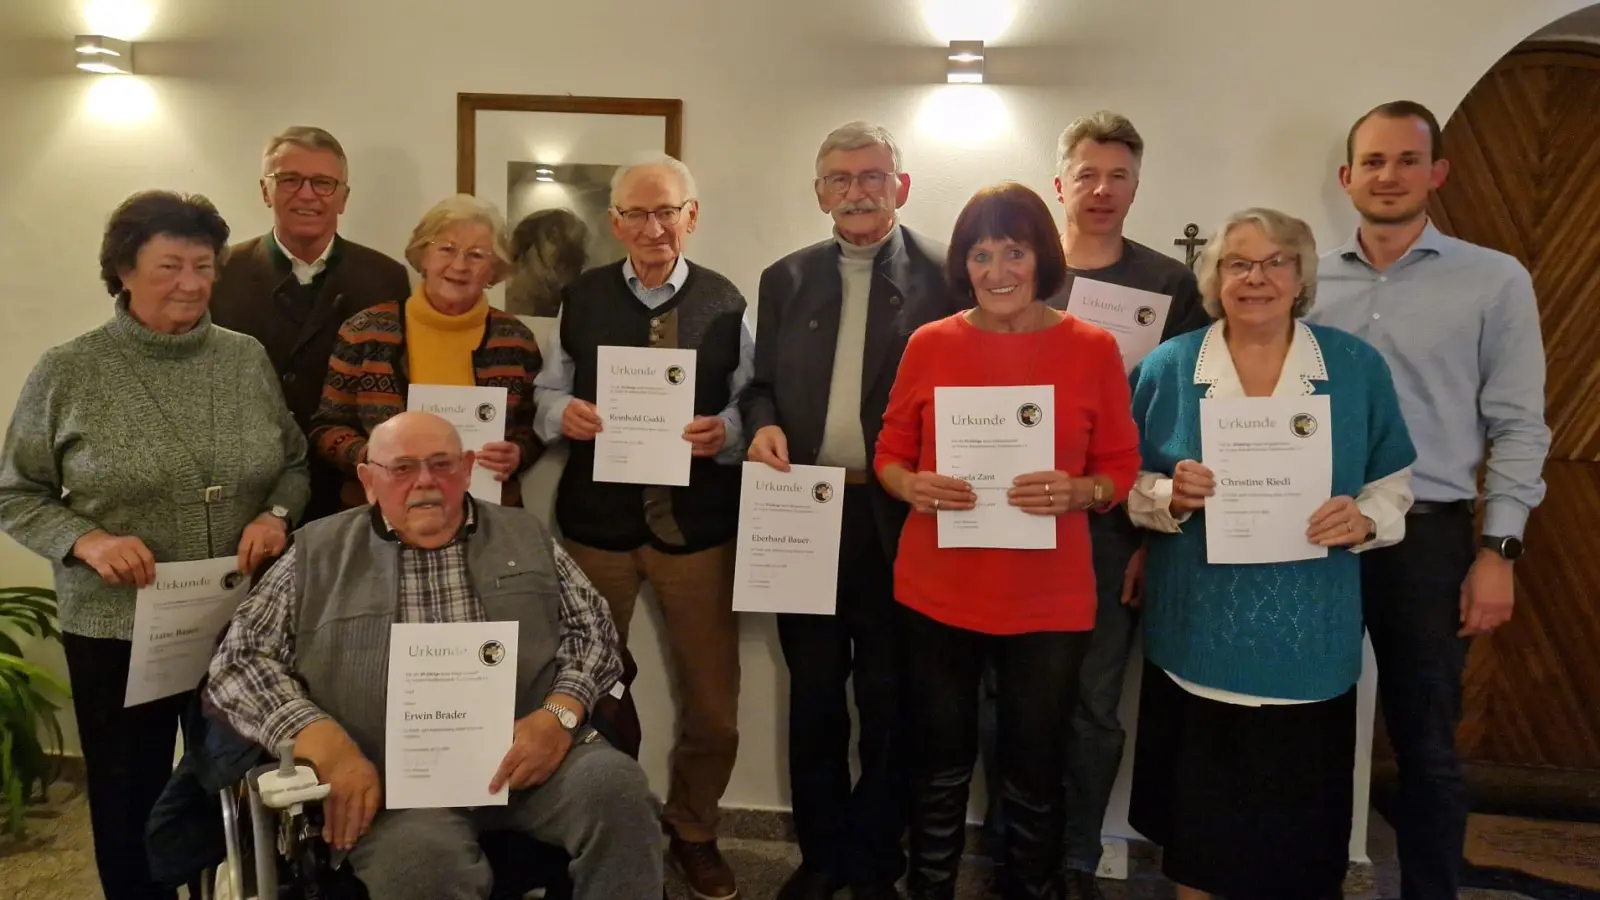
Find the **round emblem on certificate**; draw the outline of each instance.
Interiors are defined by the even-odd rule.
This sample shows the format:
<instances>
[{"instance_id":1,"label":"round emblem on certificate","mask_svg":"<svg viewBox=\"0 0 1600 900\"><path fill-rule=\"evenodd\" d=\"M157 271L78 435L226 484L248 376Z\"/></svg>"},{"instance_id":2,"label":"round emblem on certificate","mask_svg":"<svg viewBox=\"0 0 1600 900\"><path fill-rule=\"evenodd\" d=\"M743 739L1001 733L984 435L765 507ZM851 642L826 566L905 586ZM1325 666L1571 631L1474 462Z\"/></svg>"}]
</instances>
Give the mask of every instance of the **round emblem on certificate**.
<instances>
[{"instance_id":1,"label":"round emblem on certificate","mask_svg":"<svg viewBox=\"0 0 1600 900\"><path fill-rule=\"evenodd\" d=\"M811 495L816 502L824 504L830 502L834 495L834 491L830 483L824 482L818 482L812 488Z\"/></svg>"},{"instance_id":2,"label":"round emblem on certificate","mask_svg":"<svg viewBox=\"0 0 1600 900\"><path fill-rule=\"evenodd\" d=\"M1039 424L1043 418L1043 410L1035 403L1026 403L1017 409L1018 420L1024 427L1033 427Z\"/></svg>"},{"instance_id":3,"label":"round emblem on certificate","mask_svg":"<svg viewBox=\"0 0 1600 900\"><path fill-rule=\"evenodd\" d=\"M500 641L490 640L481 645L479 655L482 662L489 666L495 666L501 663L505 656L505 647Z\"/></svg>"},{"instance_id":4,"label":"round emblem on certificate","mask_svg":"<svg viewBox=\"0 0 1600 900\"><path fill-rule=\"evenodd\" d=\"M686 372L682 366L672 365L667 368L666 373L666 378L669 383L676 385L683 383L686 377Z\"/></svg>"},{"instance_id":5,"label":"round emblem on certificate","mask_svg":"<svg viewBox=\"0 0 1600 900\"><path fill-rule=\"evenodd\" d=\"M1294 415L1291 421L1291 428L1294 434L1299 437L1308 437L1315 433L1318 427L1317 421L1312 415L1304 413Z\"/></svg>"}]
</instances>

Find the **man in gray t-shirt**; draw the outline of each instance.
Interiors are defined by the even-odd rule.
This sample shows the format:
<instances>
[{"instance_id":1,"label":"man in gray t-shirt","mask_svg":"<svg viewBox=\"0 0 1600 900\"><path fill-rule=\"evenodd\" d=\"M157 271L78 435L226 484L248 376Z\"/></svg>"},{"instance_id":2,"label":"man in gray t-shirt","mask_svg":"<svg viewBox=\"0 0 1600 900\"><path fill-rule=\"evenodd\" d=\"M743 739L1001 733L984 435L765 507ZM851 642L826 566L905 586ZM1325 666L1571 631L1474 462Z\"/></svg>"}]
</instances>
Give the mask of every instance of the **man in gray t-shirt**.
<instances>
[{"instance_id":1,"label":"man in gray t-shirt","mask_svg":"<svg viewBox=\"0 0 1600 900\"><path fill-rule=\"evenodd\" d=\"M1068 300L1079 277L1170 296L1172 301L1160 336L1163 341L1210 324L1201 302L1195 275L1180 262L1123 236L1123 224L1137 191L1143 142L1132 123L1119 114L1103 111L1074 120L1058 141L1056 189L1066 211L1062 241L1070 275L1050 304L1070 311ZM1073 710L1066 771L1065 863L1068 870L1068 898L1101 898L1094 876L1101 854L1101 827L1122 756L1125 734L1119 715L1124 672L1137 626L1137 591L1124 581L1143 540L1120 506L1107 514L1091 514L1091 533L1098 598L1096 625L1080 676L1079 699ZM995 760L993 707L986 689L983 716L983 747L990 802L986 825L986 842L996 863L1004 863L1002 818Z\"/></svg>"}]
</instances>

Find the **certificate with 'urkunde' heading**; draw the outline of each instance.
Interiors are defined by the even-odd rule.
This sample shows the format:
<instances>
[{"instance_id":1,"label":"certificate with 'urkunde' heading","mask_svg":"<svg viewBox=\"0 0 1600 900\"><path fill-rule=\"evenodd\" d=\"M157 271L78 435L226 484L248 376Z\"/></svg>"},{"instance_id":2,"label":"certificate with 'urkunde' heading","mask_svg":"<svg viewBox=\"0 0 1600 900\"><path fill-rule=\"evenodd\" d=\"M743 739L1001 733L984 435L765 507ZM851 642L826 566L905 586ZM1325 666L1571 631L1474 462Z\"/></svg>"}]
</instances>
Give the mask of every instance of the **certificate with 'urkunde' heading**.
<instances>
[{"instance_id":1,"label":"certificate with 'urkunde' heading","mask_svg":"<svg viewBox=\"0 0 1600 900\"><path fill-rule=\"evenodd\" d=\"M783 473L760 462L743 463L733 608L738 611L833 615L836 608L838 567L844 493L842 468L795 465Z\"/></svg>"},{"instance_id":2,"label":"certificate with 'urkunde' heading","mask_svg":"<svg viewBox=\"0 0 1600 900\"><path fill-rule=\"evenodd\" d=\"M1332 477L1332 434L1329 398L1323 395L1263 398L1207 399L1200 400L1202 463L1214 472L1215 492L1204 504L1207 562L1222 564L1276 563L1327 557L1328 549L1310 542L1306 537L1311 516L1330 498Z\"/></svg>"},{"instance_id":3,"label":"certificate with 'urkunde' heading","mask_svg":"<svg viewBox=\"0 0 1600 900\"><path fill-rule=\"evenodd\" d=\"M1018 476L1055 469L1054 385L989 387L935 387L936 472L968 482L977 495L975 509L937 511L939 548L1055 549L1056 545L1056 516L1030 514L1009 504L1007 494Z\"/></svg>"},{"instance_id":4,"label":"certificate with 'urkunde' heading","mask_svg":"<svg viewBox=\"0 0 1600 900\"><path fill-rule=\"evenodd\" d=\"M695 375L695 350L681 349L604 346L598 347L596 408L604 425L595 439L594 481L681 486L689 485L692 447L682 434L694 417Z\"/></svg>"},{"instance_id":5,"label":"certificate with 'urkunde' heading","mask_svg":"<svg viewBox=\"0 0 1600 900\"><path fill-rule=\"evenodd\" d=\"M1118 285L1074 275L1067 311L1075 317L1110 331L1117 343L1123 360L1125 372L1129 372L1160 343L1172 301L1171 296Z\"/></svg>"},{"instance_id":6,"label":"certificate with 'urkunde' heading","mask_svg":"<svg viewBox=\"0 0 1600 900\"><path fill-rule=\"evenodd\" d=\"M156 564L154 583L137 591L128 679L125 686L125 706L130 707L194 689L209 667L220 634L250 589L250 576L237 570L237 556L204 560Z\"/></svg>"},{"instance_id":7,"label":"certificate with 'urkunde' heading","mask_svg":"<svg viewBox=\"0 0 1600 900\"><path fill-rule=\"evenodd\" d=\"M513 742L518 641L517 622L459 622L455 623L399 623L392 625L387 689L384 799L386 808L437 808L505 805L508 801L507 789L491 795L489 785Z\"/></svg>"},{"instance_id":8,"label":"certificate with 'urkunde' heading","mask_svg":"<svg viewBox=\"0 0 1600 900\"><path fill-rule=\"evenodd\" d=\"M495 387L413 384L408 387L407 410L426 412L441 416L454 426L465 450L478 451L487 443L504 441L508 394L506 387ZM474 463L468 492L477 500L500 505L504 483L496 479L494 472L478 463Z\"/></svg>"}]
</instances>

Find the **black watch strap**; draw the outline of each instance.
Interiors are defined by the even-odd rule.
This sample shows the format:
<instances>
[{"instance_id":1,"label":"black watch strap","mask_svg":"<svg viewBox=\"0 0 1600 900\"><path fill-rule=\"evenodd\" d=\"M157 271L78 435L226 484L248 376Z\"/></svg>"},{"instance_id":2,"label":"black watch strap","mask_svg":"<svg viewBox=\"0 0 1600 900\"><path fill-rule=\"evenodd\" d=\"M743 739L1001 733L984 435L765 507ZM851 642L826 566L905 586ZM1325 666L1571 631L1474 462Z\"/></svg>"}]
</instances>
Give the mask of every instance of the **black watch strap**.
<instances>
[{"instance_id":1,"label":"black watch strap","mask_svg":"<svg viewBox=\"0 0 1600 900\"><path fill-rule=\"evenodd\" d=\"M1480 547L1493 551L1508 561L1514 561L1523 555L1525 548L1523 543L1519 538L1512 536L1505 536L1483 535L1480 539Z\"/></svg>"}]
</instances>

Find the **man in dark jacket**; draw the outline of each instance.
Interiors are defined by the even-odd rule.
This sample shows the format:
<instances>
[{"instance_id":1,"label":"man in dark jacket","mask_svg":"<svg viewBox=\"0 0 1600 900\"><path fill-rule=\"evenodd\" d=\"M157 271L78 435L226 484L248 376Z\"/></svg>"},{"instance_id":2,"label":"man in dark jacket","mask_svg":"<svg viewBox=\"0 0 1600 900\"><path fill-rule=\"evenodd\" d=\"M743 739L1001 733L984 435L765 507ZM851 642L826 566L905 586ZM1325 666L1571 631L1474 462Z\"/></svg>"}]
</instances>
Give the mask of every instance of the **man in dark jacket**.
<instances>
[{"instance_id":1,"label":"man in dark jacket","mask_svg":"<svg viewBox=\"0 0 1600 900\"><path fill-rule=\"evenodd\" d=\"M898 223L897 211L906 201L911 183L892 135L879 126L854 121L827 136L818 153L814 186L819 206L834 219L834 236L788 255L768 268L760 280L754 377L740 404L751 438L749 458L786 471L791 464L839 466L846 470L836 611L833 616L788 614L778 616L779 639L790 671L789 757L792 801L803 862L778 894L779 900L823 900L847 885L854 900L895 897L894 884L906 866L899 839L905 824L904 748L894 748L897 670L892 565L906 508L883 490L872 475L871 456L906 339L919 325L951 315L972 304L950 292L942 275L946 249ZM852 790L849 755L851 727L844 685L852 675L860 725L860 776Z\"/></svg>"},{"instance_id":2,"label":"man in dark jacket","mask_svg":"<svg viewBox=\"0 0 1600 900\"><path fill-rule=\"evenodd\" d=\"M339 327L352 315L378 303L403 300L411 291L404 265L381 253L340 237L336 230L350 193L347 158L337 139L320 128L296 126L270 139L264 154L260 193L275 219L271 232L231 247L212 295L211 312L215 324L251 335L264 345L276 370L288 406L302 430L309 434ZM303 518L308 522L338 511L341 476L325 460L310 458L312 494Z\"/></svg>"}]
</instances>

